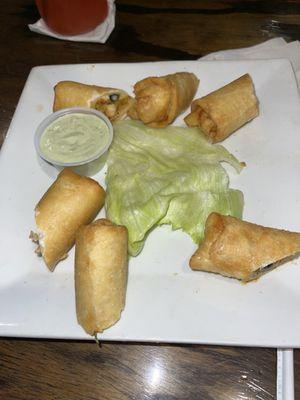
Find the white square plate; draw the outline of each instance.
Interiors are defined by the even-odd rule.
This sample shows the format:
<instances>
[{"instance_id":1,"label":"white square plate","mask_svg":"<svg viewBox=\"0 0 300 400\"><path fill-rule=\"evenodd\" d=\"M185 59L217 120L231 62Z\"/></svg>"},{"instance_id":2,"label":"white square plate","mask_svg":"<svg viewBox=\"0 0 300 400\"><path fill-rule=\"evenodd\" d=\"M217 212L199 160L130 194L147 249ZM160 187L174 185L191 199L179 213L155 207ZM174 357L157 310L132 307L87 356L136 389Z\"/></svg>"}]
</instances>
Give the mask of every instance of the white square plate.
<instances>
[{"instance_id":1,"label":"white square plate","mask_svg":"<svg viewBox=\"0 0 300 400\"><path fill-rule=\"evenodd\" d=\"M285 60L257 61L158 62L154 63L74 65L35 67L31 72L21 97L0 156L0 336L90 339L76 322L73 270L74 249L70 252L69 257L58 265L54 273L50 273L34 252L34 246L28 238L30 230L34 228L34 207L58 173L55 169L39 162L34 149L33 138L36 127L44 117L51 113L53 98L53 87L59 80L73 80L93 84L122 88L132 94L132 86L137 80L152 75L162 75L184 70L194 72L200 79L198 98L248 72L252 75L260 103L260 116L242 128L222 144L248 166L239 175L230 169L231 187L242 189L245 197L244 219L260 224L300 232L300 106L295 78L289 62ZM175 342L282 347L300 347L300 260L288 263L262 277L257 281L245 285L235 280L207 273L190 271L188 260L196 248L190 237L179 231L173 232L166 226L155 230L149 237L141 254L130 260L126 307L119 322L99 336L104 340ZM94 177L104 186L104 171ZM181 117L176 120L176 124L183 123Z\"/></svg>"}]
</instances>

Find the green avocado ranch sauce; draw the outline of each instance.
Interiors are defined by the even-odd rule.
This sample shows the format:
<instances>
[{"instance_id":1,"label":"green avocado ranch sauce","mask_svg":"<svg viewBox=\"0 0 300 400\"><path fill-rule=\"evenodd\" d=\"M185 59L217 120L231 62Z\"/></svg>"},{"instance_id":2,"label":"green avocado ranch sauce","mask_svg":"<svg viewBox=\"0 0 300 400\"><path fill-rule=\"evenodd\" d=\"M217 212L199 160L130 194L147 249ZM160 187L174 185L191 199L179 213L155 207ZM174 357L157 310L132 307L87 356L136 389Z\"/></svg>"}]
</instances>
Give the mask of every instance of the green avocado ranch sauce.
<instances>
[{"instance_id":1,"label":"green avocado ranch sauce","mask_svg":"<svg viewBox=\"0 0 300 400\"><path fill-rule=\"evenodd\" d=\"M40 141L40 148L42 153L48 158L56 162L69 163L79 163L95 157L105 149L110 139L109 128L105 122L95 115L80 113L71 113L60 117L50 124L45 130L41 136Z\"/></svg>"}]
</instances>

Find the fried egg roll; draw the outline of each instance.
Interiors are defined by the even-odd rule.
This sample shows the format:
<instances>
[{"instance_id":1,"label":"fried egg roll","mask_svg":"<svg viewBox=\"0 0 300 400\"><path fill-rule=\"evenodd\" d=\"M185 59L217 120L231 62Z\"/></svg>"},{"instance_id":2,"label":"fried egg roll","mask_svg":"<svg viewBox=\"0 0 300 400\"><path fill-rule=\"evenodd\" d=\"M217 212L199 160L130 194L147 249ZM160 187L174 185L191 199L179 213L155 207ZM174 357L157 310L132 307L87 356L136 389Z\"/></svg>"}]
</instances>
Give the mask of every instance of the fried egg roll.
<instances>
[{"instance_id":1,"label":"fried egg roll","mask_svg":"<svg viewBox=\"0 0 300 400\"><path fill-rule=\"evenodd\" d=\"M259 107L253 83L249 74L245 74L239 78L223 87L199 99L193 101L191 107L191 113L186 116L184 120L189 127L199 127L203 132L213 143L222 141L243 125L254 118L259 115Z\"/></svg>"},{"instance_id":2,"label":"fried egg roll","mask_svg":"<svg viewBox=\"0 0 300 400\"><path fill-rule=\"evenodd\" d=\"M106 329L114 324L120 319L121 313L125 305L126 289L127 285L128 263L127 249L128 243L127 230L124 226L116 225L105 219L100 219L89 225L81 227L78 232L76 237L75 256L75 279L76 309L78 322L88 334L93 335Z\"/></svg>"},{"instance_id":3,"label":"fried egg roll","mask_svg":"<svg viewBox=\"0 0 300 400\"><path fill-rule=\"evenodd\" d=\"M238 279L244 281L250 281L259 277L263 274L289 260L300 252L300 233L291 232L283 230L261 226L229 216L225 216L215 213L211 213L206 222L205 233L205 237L203 242L196 251L190 260L190 267L195 270L199 270L211 272Z\"/></svg>"},{"instance_id":4,"label":"fried egg roll","mask_svg":"<svg viewBox=\"0 0 300 400\"><path fill-rule=\"evenodd\" d=\"M78 106L83 107L92 108L102 112L112 121L123 119L127 114L128 109L132 104L133 99L124 91L120 89L110 88L84 84L71 81L62 81L57 83L54 89L54 97L53 112L65 108Z\"/></svg>"},{"instance_id":5,"label":"fried egg roll","mask_svg":"<svg viewBox=\"0 0 300 400\"><path fill-rule=\"evenodd\" d=\"M42 256L49 270L53 271L57 263L61 260L67 257L67 253L74 244L76 233L79 227L93 221L104 204L105 198L105 190L93 179L81 176L69 169L64 169L59 174L56 180L49 188L38 203L35 209L36 232L31 232L31 238L38 246L36 251L38 255Z\"/></svg>"},{"instance_id":6,"label":"fried egg roll","mask_svg":"<svg viewBox=\"0 0 300 400\"><path fill-rule=\"evenodd\" d=\"M178 115L188 108L197 90L199 83L199 79L192 73L182 72L159 77L148 77L138 82L134 85L135 101L128 114L132 119L137 119L150 126L156 128L162 128L172 123Z\"/></svg>"}]
</instances>

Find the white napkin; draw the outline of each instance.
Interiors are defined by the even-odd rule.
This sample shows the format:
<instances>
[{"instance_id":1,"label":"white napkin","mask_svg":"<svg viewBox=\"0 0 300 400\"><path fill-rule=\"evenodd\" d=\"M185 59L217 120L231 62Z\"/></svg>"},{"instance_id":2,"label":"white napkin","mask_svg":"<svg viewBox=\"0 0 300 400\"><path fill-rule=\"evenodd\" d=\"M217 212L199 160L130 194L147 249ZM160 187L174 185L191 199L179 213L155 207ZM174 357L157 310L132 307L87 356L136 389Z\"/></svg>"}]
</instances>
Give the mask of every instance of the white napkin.
<instances>
[{"instance_id":1,"label":"white napkin","mask_svg":"<svg viewBox=\"0 0 300 400\"><path fill-rule=\"evenodd\" d=\"M282 38L274 38L255 46L239 49L232 49L208 54L200 59L203 60L231 60L254 59L260 59L283 58L288 59L291 63L297 79L298 85L300 87L300 41L295 41L288 43Z\"/></svg>"},{"instance_id":2,"label":"white napkin","mask_svg":"<svg viewBox=\"0 0 300 400\"><path fill-rule=\"evenodd\" d=\"M82 42L90 42L105 43L107 39L113 30L115 26L115 7L114 0L108 0L108 15L104 22L100 24L93 30L87 33L79 35L71 36L60 35L49 29L43 19L39 19L35 24L29 24L28 26L30 30L41 34L50 36L58 39Z\"/></svg>"},{"instance_id":3,"label":"white napkin","mask_svg":"<svg viewBox=\"0 0 300 400\"><path fill-rule=\"evenodd\" d=\"M290 61L294 71L299 88L300 88L300 42L296 41L288 43L282 38L275 38L255 46L239 49L233 49L211 53L201 58L201 60L232 60L255 59L285 58ZM277 349L277 400L294 400L294 374L293 353L293 349Z\"/></svg>"},{"instance_id":4,"label":"white napkin","mask_svg":"<svg viewBox=\"0 0 300 400\"><path fill-rule=\"evenodd\" d=\"M294 400L294 367L293 350L287 349L278 349L277 352L277 393L276 400Z\"/></svg>"}]
</instances>

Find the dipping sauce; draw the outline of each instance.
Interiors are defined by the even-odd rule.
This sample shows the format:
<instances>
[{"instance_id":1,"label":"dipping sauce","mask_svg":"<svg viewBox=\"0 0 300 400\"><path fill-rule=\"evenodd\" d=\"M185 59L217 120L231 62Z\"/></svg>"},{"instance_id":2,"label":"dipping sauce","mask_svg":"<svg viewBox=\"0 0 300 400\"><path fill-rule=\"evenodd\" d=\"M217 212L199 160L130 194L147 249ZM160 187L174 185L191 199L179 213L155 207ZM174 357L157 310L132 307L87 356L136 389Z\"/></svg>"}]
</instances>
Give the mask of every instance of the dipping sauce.
<instances>
[{"instance_id":1,"label":"dipping sauce","mask_svg":"<svg viewBox=\"0 0 300 400\"><path fill-rule=\"evenodd\" d=\"M64 163L78 163L93 159L102 153L107 147L110 142L110 132L106 123L100 118L95 115L80 113L70 113L62 116L58 118L48 126L42 134L40 140L40 148L42 153L48 158L54 161Z\"/></svg>"}]
</instances>

